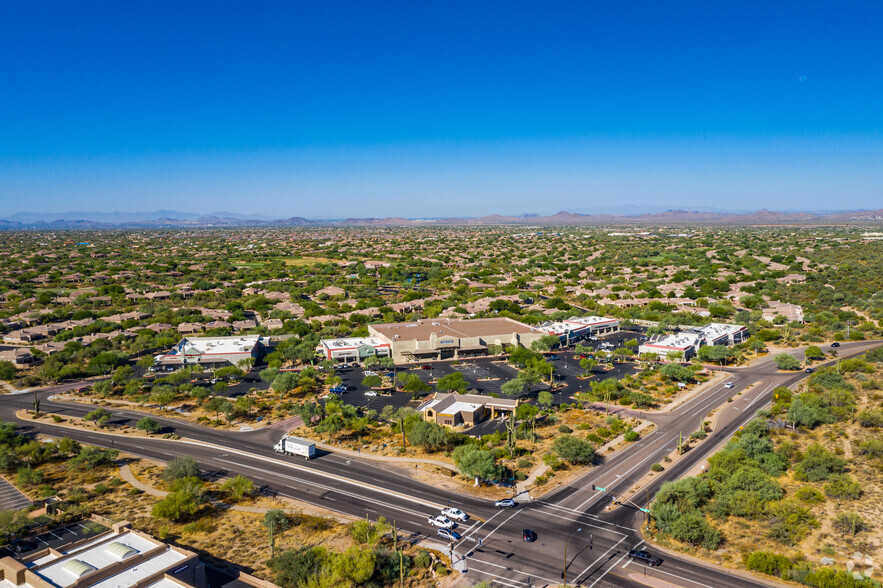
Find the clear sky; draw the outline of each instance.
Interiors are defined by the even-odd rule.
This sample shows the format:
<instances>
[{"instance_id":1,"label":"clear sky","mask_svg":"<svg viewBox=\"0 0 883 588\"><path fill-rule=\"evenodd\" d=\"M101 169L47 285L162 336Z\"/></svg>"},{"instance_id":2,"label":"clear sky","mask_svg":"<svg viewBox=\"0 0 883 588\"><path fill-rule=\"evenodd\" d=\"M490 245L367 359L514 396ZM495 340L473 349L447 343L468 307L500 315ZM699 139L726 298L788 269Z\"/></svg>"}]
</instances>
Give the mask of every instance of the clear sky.
<instances>
[{"instance_id":1,"label":"clear sky","mask_svg":"<svg viewBox=\"0 0 883 588\"><path fill-rule=\"evenodd\" d=\"M0 217L19 211L147 211L165 208L190 212L253 212L273 217L462 216L586 210L627 205L731 209L828 210L883 207L883 2L580 1L573 2L305 1L191 2L176 0L49 2L4 2L0 17Z\"/></svg>"}]
</instances>

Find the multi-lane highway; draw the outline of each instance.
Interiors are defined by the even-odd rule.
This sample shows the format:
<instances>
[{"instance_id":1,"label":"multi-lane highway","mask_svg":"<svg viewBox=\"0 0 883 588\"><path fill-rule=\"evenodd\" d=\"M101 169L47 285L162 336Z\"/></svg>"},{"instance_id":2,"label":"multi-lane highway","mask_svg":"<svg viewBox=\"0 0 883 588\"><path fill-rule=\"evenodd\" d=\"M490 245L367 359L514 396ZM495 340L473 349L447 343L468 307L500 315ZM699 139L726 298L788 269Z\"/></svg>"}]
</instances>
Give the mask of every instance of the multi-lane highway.
<instances>
[{"instance_id":1,"label":"multi-lane highway","mask_svg":"<svg viewBox=\"0 0 883 588\"><path fill-rule=\"evenodd\" d=\"M156 420L184 438L178 441L106 434L17 419L16 410L32 407L32 394L0 396L0 419L15 422L23 431L70 437L86 443L113 447L140 456L166 461L182 454L192 455L209 475L245 474L267 490L344 514L373 518L384 516L396 522L400 530L415 537L437 537L426 518L448 505L457 506L474 517L456 529L464 538L454 547L468 578L514 587L560 584L565 567L568 583L586 586L680 586L684 588L760 587L773 584L769 580L750 577L681 557L662 555L662 566L648 568L627 558L628 549L646 546L639 529L645 515L629 504L608 510L612 496L621 496L647 474L651 466L673 450L680 435L696 431L710 410L723 405L711 436L656 477L634 500L652 496L662 482L678 478L721 445L760 408L767 404L776 385L791 386L808 374L778 372L770 358L747 368L730 369L728 378L669 412L642 415L657 424L656 430L606 460L566 486L536 501L520 496L517 508L498 509L489 501L455 493L416 481L397 467L324 452L311 461L276 454L271 449L283 431L270 429L247 432L215 431L172 418ZM48 399L61 388L40 390L41 410L63 415L84 416L90 406ZM857 355L880 344L874 342L844 343L839 350L840 357ZM134 410L114 410L114 420L132 422L143 416ZM535 531L536 542L523 542L522 529ZM592 491L592 484L606 488L607 492ZM792 353L802 360L801 350Z\"/></svg>"}]
</instances>

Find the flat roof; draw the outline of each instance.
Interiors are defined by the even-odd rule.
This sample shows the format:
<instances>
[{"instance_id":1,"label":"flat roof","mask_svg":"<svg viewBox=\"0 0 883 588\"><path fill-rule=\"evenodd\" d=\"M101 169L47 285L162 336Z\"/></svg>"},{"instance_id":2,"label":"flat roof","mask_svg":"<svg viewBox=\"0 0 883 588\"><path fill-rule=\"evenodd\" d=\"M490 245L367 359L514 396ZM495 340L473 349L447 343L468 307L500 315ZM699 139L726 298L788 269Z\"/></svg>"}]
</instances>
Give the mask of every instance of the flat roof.
<instances>
[{"instance_id":1,"label":"flat roof","mask_svg":"<svg viewBox=\"0 0 883 588\"><path fill-rule=\"evenodd\" d=\"M167 353L165 357L172 356L214 354L222 355L237 354L250 354L258 343L261 335L246 335L242 336L216 337L185 337Z\"/></svg>"},{"instance_id":2,"label":"flat roof","mask_svg":"<svg viewBox=\"0 0 883 588\"><path fill-rule=\"evenodd\" d=\"M43 567L32 569L34 573L55 585L64 588L78 582L80 577L71 570L70 562L76 560L97 570L101 570L125 560L120 558L119 549L111 546L119 543L137 552L129 556L145 553L160 547L166 547L165 551L149 559L140 561L135 565L120 572L93 585L105 588L122 588L133 585L139 580L149 576L187 558L185 554L170 549L163 543L128 531L121 534L103 535L98 541L90 543L50 562Z\"/></svg>"},{"instance_id":3,"label":"flat roof","mask_svg":"<svg viewBox=\"0 0 883 588\"><path fill-rule=\"evenodd\" d=\"M390 345L387 342L377 337L362 337L360 338L346 338L324 339L320 340L320 345L332 350L357 348L365 345L375 347L386 346Z\"/></svg>"},{"instance_id":4,"label":"flat roof","mask_svg":"<svg viewBox=\"0 0 883 588\"><path fill-rule=\"evenodd\" d=\"M506 317L494 317L478 319L420 319L409 322L374 325L368 327L389 341L402 340L428 340L433 333L439 338L451 337L460 338L499 336L511 335L512 333L525 334L536 332L533 328L525 324Z\"/></svg>"},{"instance_id":5,"label":"flat roof","mask_svg":"<svg viewBox=\"0 0 883 588\"><path fill-rule=\"evenodd\" d=\"M701 334L707 338L716 339L722 336L734 334L746 328L745 326L741 325L717 323L711 323L703 326L694 328L694 331Z\"/></svg>"},{"instance_id":6,"label":"flat roof","mask_svg":"<svg viewBox=\"0 0 883 588\"><path fill-rule=\"evenodd\" d=\"M571 317L565 320L540 324L536 329L557 335L589 328L605 325L618 324L620 319L595 316L588 316L584 317Z\"/></svg>"},{"instance_id":7,"label":"flat roof","mask_svg":"<svg viewBox=\"0 0 883 588\"><path fill-rule=\"evenodd\" d=\"M672 334L664 336L654 341L644 343L641 347L650 347L674 349L686 349L695 345L699 339L699 335L681 333L679 334Z\"/></svg>"}]
</instances>

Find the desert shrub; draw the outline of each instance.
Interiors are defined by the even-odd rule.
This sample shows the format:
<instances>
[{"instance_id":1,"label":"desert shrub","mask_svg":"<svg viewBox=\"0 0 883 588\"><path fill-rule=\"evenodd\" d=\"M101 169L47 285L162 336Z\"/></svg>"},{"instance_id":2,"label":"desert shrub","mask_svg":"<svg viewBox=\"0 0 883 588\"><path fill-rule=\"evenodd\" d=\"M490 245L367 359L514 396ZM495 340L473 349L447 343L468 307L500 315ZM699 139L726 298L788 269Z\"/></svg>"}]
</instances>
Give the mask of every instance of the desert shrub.
<instances>
[{"instance_id":1,"label":"desert shrub","mask_svg":"<svg viewBox=\"0 0 883 588\"><path fill-rule=\"evenodd\" d=\"M119 455L119 451L115 449L101 449L94 447L82 447L78 455L67 462L68 469L84 471L94 469L105 465L109 465L113 464Z\"/></svg>"},{"instance_id":2,"label":"desert shrub","mask_svg":"<svg viewBox=\"0 0 883 588\"><path fill-rule=\"evenodd\" d=\"M859 498L862 494L862 489L860 484L847 474L839 474L831 477L829 481L825 486L825 493L828 497L839 500L843 499L854 500Z\"/></svg>"},{"instance_id":3,"label":"desert shrub","mask_svg":"<svg viewBox=\"0 0 883 588\"><path fill-rule=\"evenodd\" d=\"M638 440L640 436L637 432L633 430L630 430L625 433L624 437L627 442L633 442Z\"/></svg>"},{"instance_id":4,"label":"desert shrub","mask_svg":"<svg viewBox=\"0 0 883 588\"><path fill-rule=\"evenodd\" d=\"M806 451L802 459L795 468L795 476L798 480L811 481L818 481L827 480L831 475L845 472L846 464L846 460L835 455L824 449L821 445L813 444Z\"/></svg>"},{"instance_id":5,"label":"desert shrub","mask_svg":"<svg viewBox=\"0 0 883 588\"><path fill-rule=\"evenodd\" d=\"M769 523L769 537L785 545L794 546L808 536L812 529L818 527L819 523L808 509L795 499L785 499L769 505L767 510L771 516Z\"/></svg>"},{"instance_id":6,"label":"desert shrub","mask_svg":"<svg viewBox=\"0 0 883 588\"><path fill-rule=\"evenodd\" d=\"M565 424L561 424L558 428L559 433L568 434L572 433L572 428Z\"/></svg>"},{"instance_id":7,"label":"desert shrub","mask_svg":"<svg viewBox=\"0 0 883 588\"><path fill-rule=\"evenodd\" d=\"M859 454L871 457L879 457L883 456L883 440L879 439L872 439L865 442L861 442L858 446L858 450Z\"/></svg>"},{"instance_id":8,"label":"desert shrub","mask_svg":"<svg viewBox=\"0 0 883 588\"><path fill-rule=\"evenodd\" d=\"M651 470L654 472L660 472L664 469L662 465L658 463L654 463L653 465L652 463Z\"/></svg>"},{"instance_id":9,"label":"desert shrub","mask_svg":"<svg viewBox=\"0 0 883 588\"><path fill-rule=\"evenodd\" d=\"M883 409L867 409L858 413L857 420L862 427L883 427Z\"/></svg>"},{"instance_id":10,"label":"desert shrub","mask_svg":"<svg viewBox=\"0 0 883 588\"><path fill-rule=\"evenodd\" d=\"M849 535L853 537L862 532L871 530L871 525L856 513L852 512L843 512L837 514L832 522L832 527L843 535Z\"/></svg>"},{"instance_id":11,"label":"desert shrub","mask_svg":"<svg viewBox=\"0 0 883 588\"><path fill-rule=\"evenodd\" d=\"M826 501L824 494L817 489L811 486L803 486L795 493L795 497L806 504L819 504Z\"/></svg>"},{"instance_id":12,"label":"desert shrub","mask_svg":"<svg viewBox=\"0 0 883 588\"><path fill-rule=\"evenodd\" d=\"M754 551L745 557L744 562L747 569L760 572L765 574L784 578L791 569L793 565L791 561L786 557L782 555L774 553L759 551Z\"/></svg>"}]
</instances>

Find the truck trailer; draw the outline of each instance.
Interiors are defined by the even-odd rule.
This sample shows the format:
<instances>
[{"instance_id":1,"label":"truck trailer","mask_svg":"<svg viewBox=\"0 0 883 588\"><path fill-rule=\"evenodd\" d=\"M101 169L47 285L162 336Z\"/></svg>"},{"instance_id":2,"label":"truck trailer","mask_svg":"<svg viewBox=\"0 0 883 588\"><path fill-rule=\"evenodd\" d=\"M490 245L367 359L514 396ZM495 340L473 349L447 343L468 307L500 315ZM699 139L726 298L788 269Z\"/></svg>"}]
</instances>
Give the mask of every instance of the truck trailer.
<instances>
[{"instance_id":1,"label":"truck trailer","mask_svg":"<svg viewBox=\"0 0 883 588\"><path fill-rule=\"evenodd\" d=\"M274 452L305 457L307 460L312 459L315 455L315 443L305 439L289 436L284 436L274 447Z\"/></svg>"}]
</instances>

